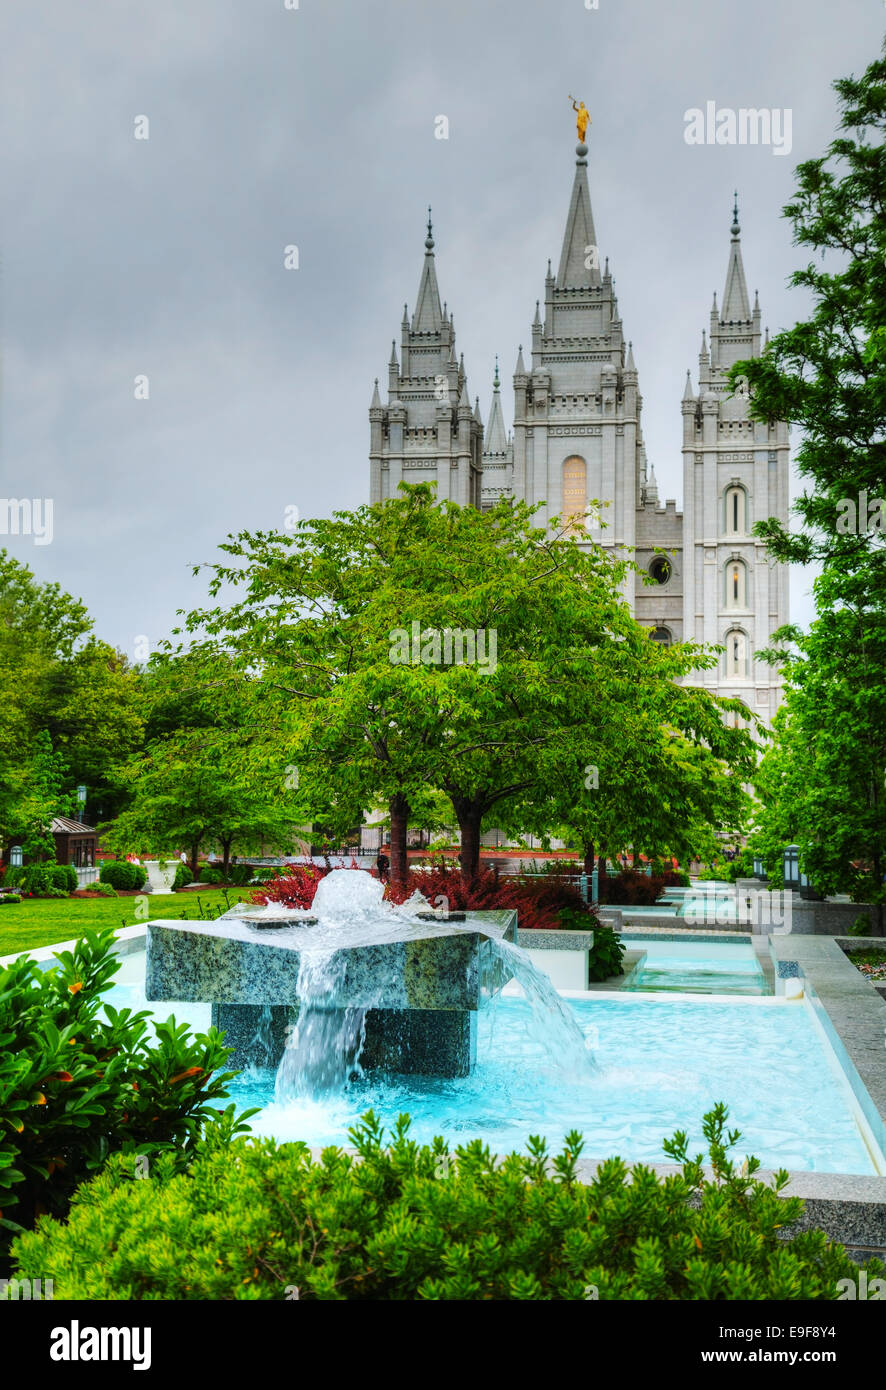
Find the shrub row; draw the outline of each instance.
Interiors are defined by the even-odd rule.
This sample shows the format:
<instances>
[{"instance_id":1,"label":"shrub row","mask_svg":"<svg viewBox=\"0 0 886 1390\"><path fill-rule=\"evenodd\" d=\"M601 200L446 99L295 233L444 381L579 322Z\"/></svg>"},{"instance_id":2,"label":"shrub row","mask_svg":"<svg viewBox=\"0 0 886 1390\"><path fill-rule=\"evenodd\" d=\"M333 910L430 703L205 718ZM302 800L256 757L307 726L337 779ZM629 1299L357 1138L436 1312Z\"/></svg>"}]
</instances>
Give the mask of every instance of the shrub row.
<instances>
[{"instance_id":1,"label":"shrub row","mask_svg":"<svg viewBox=\"0 0 886 1390\"><path fill-rule=\"evenodd\" d=\"M226 875L222 866L218 864L207 864L200 867L199 879L201 883L210 884L230 884L234 886L241 887L248 885L256 876L256 872L250 865L244 864L230 865Z\"/></svg>"},{"instance_id":2,"label":"shrub row","mask_svg":"<svg viewBox=\"0 0 886 1390\"><path fill-rule=\"evenodd\" d=\"M49 890L55 889L65 893L76 891L78 884L77 874L74 866L54 863L42 864L34 864L8 868L4 877L4 885L20 888L24 894L48 895Z\"/></svg>"},{"instance_id":3,"label":"shrub row","mask_svg":"<svg viewBox=\"0 0 886 1390\"><path fill-rule=\"evenodd\" d=\"M726 1131L727 1109L719 1104L703 1120L714 1180L706 1179L699 1157L689 1158L686 1135L678 1133L662 1147L682 1171L663 1178L645 1164L628 1169L619 1157L607 1159L587 1186L577 1179L582 1136L569 1134L562 1152L552 1160L542 1139L530 1139L527 1154L511 1154L500 1163L478 1139L450 1151L442 1139L422 1147L409 1138L409 1116L400 1116L388 1143L372 1111L350 1135L357 1156L330 1146L315 1160L306 1145L210 1137L197 1145L193 1162L184 1171L171 1154L161 1154L146 1180L136 1181L131 1158L118 1155L98 1178L78 1189L66 1224L46 1219L16 1241L17 1277L53 1277L56 1298L86 1300L498 1300L833 1300L841 1279L858 1280L859 1267L821 1232L808 1231L784 1240L784 1231L802 1215L802 1199L780 1197L789 1174L777 1173L771 1186L755 1178L756 1158L737 1170L727 1152L740 1136ZM876 1259L866 1267L874 1278L886 1270Z\"/></svg>"}]
</instances>

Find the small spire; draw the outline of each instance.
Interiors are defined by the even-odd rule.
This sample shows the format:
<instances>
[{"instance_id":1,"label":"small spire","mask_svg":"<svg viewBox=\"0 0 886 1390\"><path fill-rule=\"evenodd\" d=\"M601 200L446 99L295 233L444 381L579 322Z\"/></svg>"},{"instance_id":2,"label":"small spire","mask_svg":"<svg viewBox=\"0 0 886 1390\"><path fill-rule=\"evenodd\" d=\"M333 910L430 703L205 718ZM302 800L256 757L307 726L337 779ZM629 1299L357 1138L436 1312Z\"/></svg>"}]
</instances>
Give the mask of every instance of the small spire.
<instances>
[{"instance_id":1,"label":"small spire","mask_svg":"<svg viewBox=\"0 0 886 1390\"><path fill-rule=\"evenodd\" d=\"M765 334L764 349L769 346L769 331L768 326L765 329Z\"/></svg>"},{"instance_id":2,"label":"small spire","mask_svg":"<svg viewBox=\"0 0 886 1390\"><path fill-rule=\"evenodd\" d=\"M522 374L526 374L522 351L522 345L520 345L518 351L518 357L515 369L515 374L519 375Z\"/></svg>"},{"instance_id":3,"label":"small spire","mask_svg":"<svg viewBox=\"0 0 886 1390\"><path fill-rule=\"evenodd\" d=\"M495 359L495 370L494 374L493 387L495 391L498 391L500 387L499 370L499 361L497 353Z\"/></svg>"},{"instance_id":4,"label":"small spire","mask_svg":"<svg viewBox=\"0 0 886 1390\"><path fill-rule=\"evenodd\" d=\"M535 317L533 323L534 327L538 326L539 328L541 325L540 314L539 310L540 302L537 298L536 302Z\"/></svg>"},{"instance_id":5,"label":"small spire","mask_svg":"<svg viewBox=\"0 0 886 1390\"><path fill-rule=\"evenodd\" d=\"M432 230L432 225L431 208L429 204L428 210L427 237L425 243L426 249L428 253L432 252L434 248L434 242Z\"/></svg>"},{"instance_id":6,"label":"small spire","mask_svg":"<svg viewBox=\"0 0 886 1390\"><path fill-rule=\"evenodd\" d=\"M548 257L547 266L547 272L546 276L547 280L551 280L554 277L552 276L551 261Z\"/></svg>"},{"instance_id":7,"label":"small spire","mask_svg":"<svg viewBox=\"0 0 886 1390\"><path fill-rule=\"evenodd\" d=\"M607 255L605 259L604 276L604 280L608 280L610 278L609 263L609 259Z\"/></svg>"},{"instance_id":8,"label":"small spire","mask_svg":"<svg viewBox=\"0 0 886 1390\"><path fill-rule=\"evenodd\" d=\"M717 295L715 290L713 296L713 300L711 312L715 316L718 312L717 299Z\"/></svg>"},{"instance_id":9,"label":"small spire","mask_svg":"<svg viewBox=\"0 0 886 1390\"><path fill-rule=\"evenodd\" d=\"M381 407L381 401L378 388L378 379L376 376L374 383L374 389L370 407L370 409L378 407Z\"/></svg>"},{"instance_id":10,"label":"small spire","mask_svg":"<svg viewBox=\"0 0 886 1390\"><path fill-rule=\"evenodd\" d=\"M706 338L706 331L702 329L702 342L700 350L700 357L708 357L708 352Z\"/></svg>"},{"instance_id":11,"label":"small spire","mask_svg":"<svg viewBox=\"0 0 886 1390\"><path fill-rule=\"evenodd\" d=\"M690 369L687 369L685 389L682 397L683 401L692 400L694 399L694 394L692 389Z\"/></svg>"},{"instance_id":12,"label":"small spire","mask_svg":"<svg viewBox=\"0 0 886 1390\"><path fill-rule=\"evenodd\" d=\"M444 301L443 306L443 316L444 322L447 318L447 303L448 302Z\"/></svg>"},{"instance_id":13,"label":"small spire","mask_svg":"<svg viewBox=\"0 0 886 1390\"><path fill-rule=\"evenodd\" d=\"M389 366L398 366L396 346L396 341L392 339L392 351Z\"/></svg>"},{"instance_id":14,"label":"small spire","mask_svg":"<svg viewBox=\"0 0 886 1390\"><path fill-rule=\"evenodd\" d=\"M626 365L626 370L632 371L636 370L632 347L632 343L629 339L628 347L628 351Z\"/></svg>"},{"instance_id":15,"label":"small spire","mask_svg":"<svg viewBox=\"0 0 886 1390\"><path fill-rule=\"evenodd\" d=\"M732 221L731 234L733 239L737 239L740 233L740 228L738 220L738 195L736 189L734 195L733 222Z\"/></svg>"},{"instance_id":16,"label":"small spire","mask_svg":"<svg viewBox=\"0 0 886 1390\"><path fill-rule=\"evenodd\" d=\"M459 400L459 410L466 409L470 413L471 409L469 397L467 389L466 379L465 379L462 386L462 390Z\"/></svg>"},{"instance_id":17,"label":"small spire","mask_svg":"<svg viewBox=\"0 0 886 1390\"><path fill-rule=\"evenodd\" d=\"M479 397L475 397L475 401L474 418L478 425L482 426L482 418L480 410Z\"/></svg>"}]
</instances>

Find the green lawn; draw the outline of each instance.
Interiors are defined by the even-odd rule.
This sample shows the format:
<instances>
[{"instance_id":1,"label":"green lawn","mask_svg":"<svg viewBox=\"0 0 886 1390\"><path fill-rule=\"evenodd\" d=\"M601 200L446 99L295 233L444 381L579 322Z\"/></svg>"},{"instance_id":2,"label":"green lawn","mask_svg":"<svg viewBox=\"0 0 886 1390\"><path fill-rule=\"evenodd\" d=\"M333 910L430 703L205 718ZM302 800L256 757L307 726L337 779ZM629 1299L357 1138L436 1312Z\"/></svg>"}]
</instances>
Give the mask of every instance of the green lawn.
<instances>
[{"instance_id":1,"label":"green lawn","mask_svg":"<svg viewBox=\"0 0 886 1390\"><path fill-rule=\"evenodd\" d=\"M223 889L208 887L197 891L188 890L171 894L151 895L148 900L148 917L136 918L137 897L77 899L32 899L0 909L0 957L77 938L88 929L131 926L142 920L157 918L200 918L199 898L205 914L211 909L213 916L224 904ZM248 901L251 889L227 889L229 903Z\"/></svg>"}]
</instances>

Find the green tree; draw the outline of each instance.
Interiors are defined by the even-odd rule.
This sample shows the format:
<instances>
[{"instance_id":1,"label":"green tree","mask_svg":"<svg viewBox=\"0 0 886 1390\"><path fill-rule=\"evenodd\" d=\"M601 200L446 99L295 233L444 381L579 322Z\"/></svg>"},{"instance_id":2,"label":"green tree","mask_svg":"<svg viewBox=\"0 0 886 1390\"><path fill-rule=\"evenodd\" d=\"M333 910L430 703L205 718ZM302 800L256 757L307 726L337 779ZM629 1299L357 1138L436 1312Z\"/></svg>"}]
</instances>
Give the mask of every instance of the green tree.
<instances>
[{"instance_id":1,"label":"green tree","mask_svg":"<svg viewBox=\"0 0 886 1390\"><path fill-rule=\"evenodd\" d=\"M886 855L886 629L881 610L871 608L861 593L866 580L856 575L857 603L845 602L852 579L827 568L817 583L818 614L807 635L791 627L774 634L784 644L769 654L785 664L786 701L777 718L774 743L762 761L757 782L761 801L754 842L777 874L782 846L796 841L802 865L819 892L849 892L855 900L878 904L878 932L883 933Z\"/></svg>"},{"instance_id":2,"label":"green tree","mask_svg":"<svg viewBox=\"0 0 886 1390\"><path fill-rule=\"evenodd\" d=\"M109 789L113 765L140 743L142 727L137 708L139 675L128 668L125 659L91 633L91 621L84 605L53 584L40 584L28 568L0 550L0 702L4 711L0 727L0 839L5 845L20 839L33 855L53 850L47 827L53 815L74 813L72 794L78 782L86 783L92 804Z\"/></svg>"},{"instance_id":3,"label":"green tree","mask_svg":"<svg viewBox=\"0 0 886 1390\"><path fill-rule=\"evenodd\" d=\"M822 572L814 586L817 616L807 637L793 627L776 634L771 659L785 662L787 709L776 725L777 740L761 767L757 790L763 798L754 841L773 865L787 839L799 843L805 867L824 890L844 889L882 903L884 760L886 585L886 174L886 45L862 75L834 82L840 105L839 134L822 157L798 165L796 195L783 211L793 224L795 242L816 252L816 258L794 274L791 282L812 297L812 312L806 320L774 337L761 358L737 363L731 377L747 376L753 416L760 420L784 419L800 427L795 463L808 486L794 506L802 528L795 535L773 518L754 527L778 561L821 564Z\"/></svg>"},{"instance_id":4,"label":"green tree","mask_svg":"<svg viewBox=\"0 0 886 1390\"><path fill-rule=\"evenodd\" d=\"M506 502L489 512L436 503L432 487L403 487L396 500L302 524L294 534L241 534L222 546L237 563L212 567L211 595L233 586L246 596L229 607L189 614L187 625L224 669L231 661L281 703L278 724L303 771L306 802L351 825L356 813L383 798L390 807L393 876L405 873L405 831L411 810L430 788L446 791L460 827L462 871L476 873L483 822L551 796L551 778L561 777L564 759L616 740L640 689L670 690L678 662L635 622L618 590L628 565L598 546L585 550L569 537L534 526L531 508ZM447 659L446 632L484 634L484 662ZM709 733L723 742L719 712L703 691L682 698L707 711ZM706 662L701 648L681 648L682 671Z\"/></svg>"},{"instance_id":5,"label":"green tree","mask_svg":"<svg viewBox=\"0 0 886 1390\"><path fill-rule=\"evenodd\" d=\"M106 843L119 854L147 844L159 852L175 844L186 844L194 871L202 848L213 846L221 848L223 869L227 874L233 849L254 852L264 845L281 850L291 849L295 826L302 815L297 769L274 764L268 753L269 744L280 741L266 719L266 708L257 682L239 677L216 662L210 667L196 656L183 657L155 654L145 672L145 714L148 744L118 771L118 789L129 792L129 804L104 831Z\"/></svg>"}]
</instances>

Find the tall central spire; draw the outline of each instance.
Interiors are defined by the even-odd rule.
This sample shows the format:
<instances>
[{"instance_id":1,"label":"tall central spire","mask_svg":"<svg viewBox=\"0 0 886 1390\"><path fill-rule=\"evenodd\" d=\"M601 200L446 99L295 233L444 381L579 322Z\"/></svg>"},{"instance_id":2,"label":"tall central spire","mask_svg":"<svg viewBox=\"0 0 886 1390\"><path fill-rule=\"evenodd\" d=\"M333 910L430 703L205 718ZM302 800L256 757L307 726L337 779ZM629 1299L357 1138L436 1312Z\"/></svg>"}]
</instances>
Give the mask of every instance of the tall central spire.
<instances>
[{"instance_id":1,"label":"tall central spire","mask_svg":"<svg viewBox=\"0 0 886 1390\"><path fill-rule=\"evenodd\" d=\"M740 245L740 228L738 217L737 190L734 196L733 220L731 230L731 247L721 314L721 321L748 322L751 316Z\"/></svg>"},{"instance_id":2,"label":"tall central spire","mask_svg":"<svg viewBox=\"0 0 886 1390\"><path fill-rule=\"evenodd\" d=\"M587 145L579 144L576 148L576 168L556 283L558 289L595 287L602 283L598 263L599 259L587 178Z\"/></svg>"},{"instance_id":3,"label":"tall central spire","mask_svg":"<svg viewBox=\"0 0 886 1390\"><path fill-rule=\"evenodd\" d=\"M436 277L431 212L430 206L428 212L427 235L425 242L425 256L416 303L416 307L412 326L414 332L431 333L438 332L442 325L441 301Z\"/></svg>"}]
</instances>

